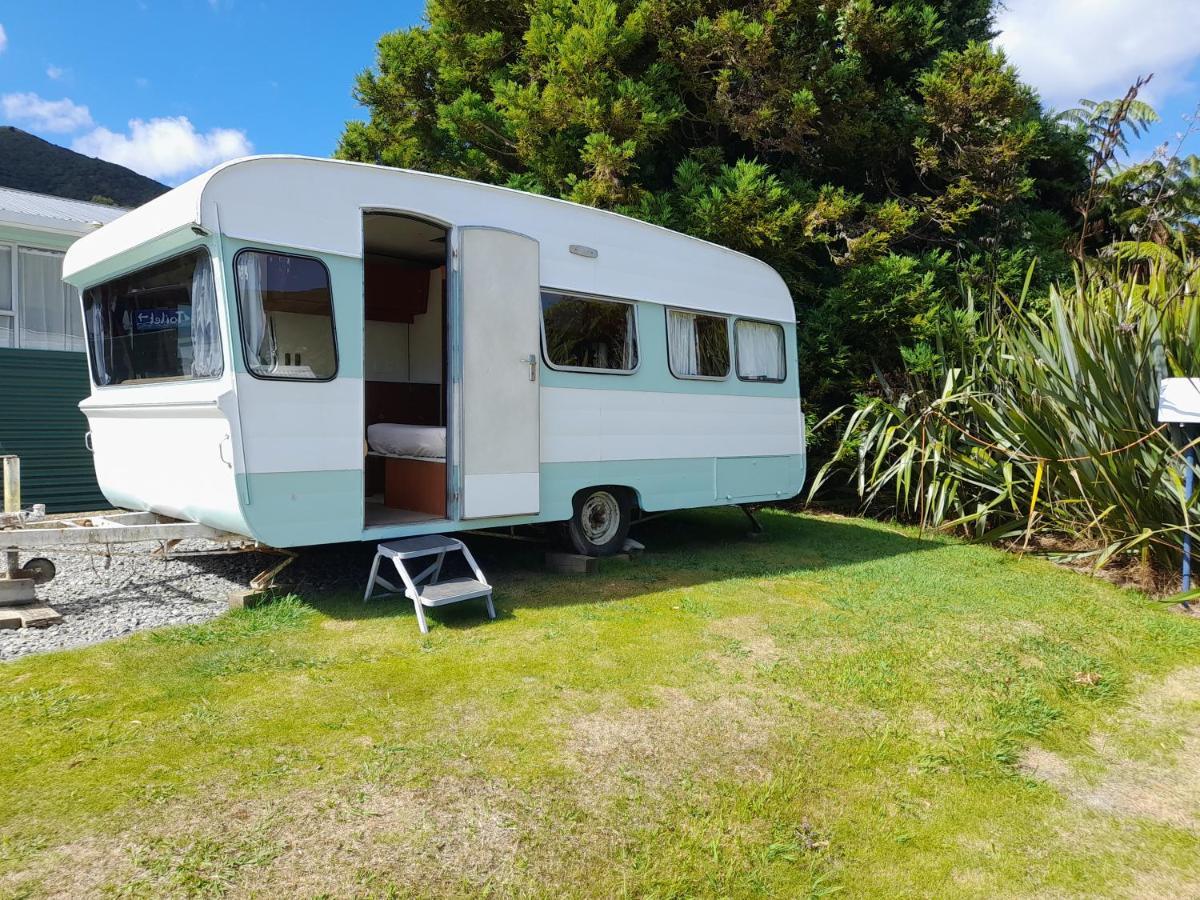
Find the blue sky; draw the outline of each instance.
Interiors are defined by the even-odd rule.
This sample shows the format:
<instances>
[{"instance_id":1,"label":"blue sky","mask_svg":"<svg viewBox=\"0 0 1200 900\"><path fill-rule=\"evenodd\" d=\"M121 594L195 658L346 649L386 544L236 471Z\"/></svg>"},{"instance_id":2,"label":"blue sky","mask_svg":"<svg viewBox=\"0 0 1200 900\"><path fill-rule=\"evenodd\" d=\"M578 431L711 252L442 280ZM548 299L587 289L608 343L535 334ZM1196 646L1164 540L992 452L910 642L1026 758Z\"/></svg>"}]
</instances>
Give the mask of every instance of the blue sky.
<instances>
[{"instance_id":1,"label":"blue sky","mask_svg":"<svg viewBox=\"0 0 1200 900\"><path fill-rule=\"evenodd\" d=\"M228 156L247 152L287 152L326 156L333 152L344 122L362 114L350 95L355 75L374 61L375 42L382 33L419 22L424 2L315 2L308 0L104 0L93 2L53 0L12 0L0 3L0 21L5 37L0 59L0 122L16 125L49 140L122 163L168 183L176 183ZM66 100L71 106L48 107Z\"/></svg>"},{"instance_id":2,"label":"blue sky","mask_svg":"<svg viewBox=\"0 0 1200 900\"><path fill-rule=\"evenodd\" d=\"M325 2L265 0L103 0L89 3L58 0L10 0L0 6L0 122L17 125L54 142L128 166L172 185L226 158L251 152L332 153L345 120L362 115L350 95L355 74L373 62L375 41L383 32L419 22L423 2ZM1138 73L1156 73L1146 97L1159 108L1164 120L1137 148L1141 155L1188 127L1184 119L1200 103L1200 0L1006 0L998 16L999 43L1051 107L1072 107L1080 97L1117 97ZM1186 144L1185 151L1200 152L1200 133Z\"/></svg>"}]
</instances>

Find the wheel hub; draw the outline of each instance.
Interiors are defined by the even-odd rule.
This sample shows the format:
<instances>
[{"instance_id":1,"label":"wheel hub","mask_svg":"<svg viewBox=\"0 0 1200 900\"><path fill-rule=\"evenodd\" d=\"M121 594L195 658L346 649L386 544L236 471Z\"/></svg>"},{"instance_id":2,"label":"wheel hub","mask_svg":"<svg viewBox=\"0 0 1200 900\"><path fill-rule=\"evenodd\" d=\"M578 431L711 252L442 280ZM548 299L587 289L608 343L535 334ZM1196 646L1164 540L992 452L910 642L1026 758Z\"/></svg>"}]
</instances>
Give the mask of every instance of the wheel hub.
<instances>
[{"instance_id":1,"label":"wheel hub","mask_svg":"<svg viewBox=\"0 0 1200 900\"><path fill-rule=\"evenodd\" d=\"M583 534L588 541L597 545L603 545L614 538L620 526L620 505L612 494L606 491L599 491L590 495L583 504L580 517Z\"/></svg>"}]
</instances>

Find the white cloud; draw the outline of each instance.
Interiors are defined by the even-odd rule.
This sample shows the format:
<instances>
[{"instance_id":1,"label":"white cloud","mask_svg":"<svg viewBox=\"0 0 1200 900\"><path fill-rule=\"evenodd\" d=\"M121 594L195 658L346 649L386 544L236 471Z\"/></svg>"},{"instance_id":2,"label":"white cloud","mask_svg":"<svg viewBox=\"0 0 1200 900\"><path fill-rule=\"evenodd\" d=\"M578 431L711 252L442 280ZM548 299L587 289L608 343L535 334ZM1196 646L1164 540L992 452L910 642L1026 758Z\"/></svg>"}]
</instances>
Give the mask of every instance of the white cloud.
<instances>
[{"instance_id":1,"label":"white cloud","mask_svg":"<svg viewBox=\"0 0 1200 900\"><path fill-rule=\"evenodd\" d=\"M245 133L236 129L215 128L203 133L198 132L187 117L171 117L129 121L129 133L116 133L102 126L77 138L71 146L75 151L107 160L127 167L153 178L175 180L229 159L250 154L253 148Z\"/></svg>"},{"instance_id":2,"label":"white cloud","mask_svg":"<svg viewBox=\"0 0 1200 900\"><path fill-rule=\"evenodd\" d=\"M28 126L38 131L57 133L70 133L93 125L88 107L76 104L69 99L47 100L34 93L11 93L0 96L0 105L7 120Z\"/></svg>"},{"instance_id":3,"label":"white cloud","mask_svg":"<svg viewBox=\"0 0 1200 900\"><path fill-rule=\"evenodd\" d=\"M52 80L60 80L68 74L68 70L65 69L56 65L51 64L46 68L46 76Z\"/></svg>"},{"instance_id":4,"label":"white cloud","mask_svg":"<svg viewBox=\"0 0 1200 900\"><path fill-rule=\"evenodd\" d=\"M0 53L3 53L7 49L8 39L4 26L0 23Z\"/></svg>"},{"instance_id":5,"label":"white cloud","mask_svg":"<svg viewBox=\"0 0 1200 900\"><path fill-rule=\"evenodd\" d=\"M1188 73L1200 59L1200 2L1192 0L1007 0L997 16L998 44L1018 68L1024 80L1034 86L1049 105L1060 109L1076 106L1080 98L1101 100L1120 96L1139 75L1154 72L1154 80L1143 96L1152 102L1188 88Z\"/></svg>"}]
</instances>

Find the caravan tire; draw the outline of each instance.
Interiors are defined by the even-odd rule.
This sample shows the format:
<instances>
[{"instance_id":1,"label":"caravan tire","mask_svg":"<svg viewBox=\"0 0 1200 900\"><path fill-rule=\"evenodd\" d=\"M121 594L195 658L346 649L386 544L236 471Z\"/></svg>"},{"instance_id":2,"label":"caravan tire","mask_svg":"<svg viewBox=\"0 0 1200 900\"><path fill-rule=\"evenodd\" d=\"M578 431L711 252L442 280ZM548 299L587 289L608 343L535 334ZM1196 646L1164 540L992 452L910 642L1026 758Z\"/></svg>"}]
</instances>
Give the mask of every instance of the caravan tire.
<instances>
[{"instance_id":1,"label":"caravan tire","mask_svg":"<svg viewBox=\"0 0 1200 900\"><path fill-rule=\"evenodd\" d=\"M619 487L605 486L585 489L576 494L573 501L573 514L567 525L567 537L574 551L587 556L610 556L622 550L630 528L632 515L632 502L628 491Z\"/></svg>"}]
</instances>

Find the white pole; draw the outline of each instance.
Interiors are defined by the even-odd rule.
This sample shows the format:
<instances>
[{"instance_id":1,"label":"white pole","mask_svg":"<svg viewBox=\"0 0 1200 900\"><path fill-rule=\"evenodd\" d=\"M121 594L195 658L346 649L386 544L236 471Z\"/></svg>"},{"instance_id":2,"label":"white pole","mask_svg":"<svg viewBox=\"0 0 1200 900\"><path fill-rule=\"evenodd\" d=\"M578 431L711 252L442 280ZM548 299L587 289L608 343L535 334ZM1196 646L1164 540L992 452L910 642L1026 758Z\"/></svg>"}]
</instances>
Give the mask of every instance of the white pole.
<instances>
[{"instance_id":1,"label":"white pole","mask_svg":"<svg viewBox=\"0 0 1200 900\"><path fill-rule=\"evenodd\" d=\"M3 499L4 503L3 512L17 514L21 509L20 480L20 461L18 456L5 456L1 458L3 462Z\"/></svg>"}]
</instances>

